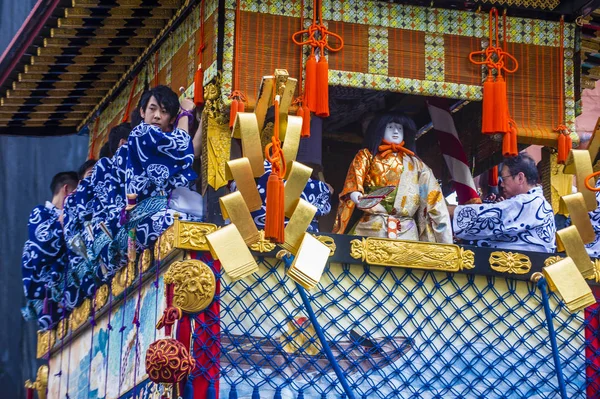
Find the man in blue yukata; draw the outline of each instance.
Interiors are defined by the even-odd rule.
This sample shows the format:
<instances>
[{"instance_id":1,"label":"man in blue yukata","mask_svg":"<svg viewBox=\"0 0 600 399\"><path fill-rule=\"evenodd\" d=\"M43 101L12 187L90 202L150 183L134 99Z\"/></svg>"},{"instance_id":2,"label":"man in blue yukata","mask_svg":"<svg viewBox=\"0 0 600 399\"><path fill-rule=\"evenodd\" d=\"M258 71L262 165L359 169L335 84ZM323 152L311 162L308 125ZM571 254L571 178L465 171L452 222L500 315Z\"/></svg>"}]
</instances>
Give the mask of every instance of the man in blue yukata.
<instances>
[{"instance_id":1,"label":"man in blue yukata","mask_svg":"<svg viewBox=\"0 0 600 399\"><path fill-rule=\"evenodd\" d=\"M515 157L505 159L502 166L500 176L505 199L496 203L486 204L458 205L454 211L453 224L455 237L462 239L464 244L469 244L483 247L525 250L541 252L554 252L556 247L555 240L556 230L552 208L543 195L542 187L537 186L538 178L536 165L533 159L526 154L522 153Z\"/></svg>"},{"instance_id":2,"label":"man in blue yukata","mask_svg":"<svg viewBox=\"0 0 600 399\"><path fill-rule=\"evenodd\" d=\"M128 219L117 235L116 242L122 252L126 249L127 234L132 228L136 228L136 242L139 250L148 248L157 240L161 233L173 223L175 213L179 213L182 218L190 220L201 220L203 213L202 197L196 192L189 189L198 177L192 169L194 150L188 130L193 117L194 104L190 99L181 100L181 111L177 95L167 86L157 86L143 94L140 104L140 111L143 121L133 129L128 139L128 155L126 163L126 184L125 188L128 199L135 198L135 204L129 204Z\"/></svg>"},{"instance_id":3,"label":"man in blue yukata","mask_svg":"<svg viewBox=\"0 0 600 399\"><path fill-rule=\"evenodd\" d=\"M68 195L75 190L78 183L77 172L61 172L54 176L50 186L52 193L52 200L36 207L32 210L28 224L28 239L25 244L22 257L22 268L24 292L28 303L23 312L26 319L37 319L41 329L47 329L53 327L60 319L65 308L65 302L70 302L70 298L64 298L63 288L64 274L68 262L63 234L63 202Z\"/></svg>"}]
</instances>

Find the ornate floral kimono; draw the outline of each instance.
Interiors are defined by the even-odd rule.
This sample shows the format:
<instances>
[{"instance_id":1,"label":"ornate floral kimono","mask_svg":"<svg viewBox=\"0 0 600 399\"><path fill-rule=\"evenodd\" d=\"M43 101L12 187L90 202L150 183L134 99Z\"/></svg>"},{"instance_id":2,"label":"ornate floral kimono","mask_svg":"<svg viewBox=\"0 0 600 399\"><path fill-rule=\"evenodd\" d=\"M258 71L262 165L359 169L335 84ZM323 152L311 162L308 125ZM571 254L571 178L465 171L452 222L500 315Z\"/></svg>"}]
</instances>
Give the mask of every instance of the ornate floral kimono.
<instances>
[{"instance_id":1,"label":"ornate floral kimono","mask_svg":"<svg viewBox=\"0 0 600 399\"><path fill-rule=\"evenodd\" d=\"M128 222L119 232L117 239L120 249L125 251L127 240L127 231L134 227L136 228L137 243L140 248L147 248L155 241L166 228L173 224L175 211L168 209L168 197L173 190L178 187L189 187L197 177L196 173L192 170L194 155L190 136L184 131L176 128L171 132L163 132L158 127L142 122L132 130L128 140L128 156L126 166L126 188L127 194L137 194L137 205L129 214ZM182 218L188 217L183 213Z\"/></svg>"},{"instance_id":2,"label":"ornate floral kimono","mask_svg":"<svg viewBox=\"0 0 600 399\"><path fill-rule=\"evenodd\" d=\"M550 205L543 196L542 187L536 187L527 192L497 203L487 204L459 205L455 210L453 224L456 237L463 239L465 243L484 247L525 250L541 252L554 252L556 247L555 240L556 230L553 211Z\"/></svg>"},{"instance_id":3,"label":"ornate floral kimono","mask_svg":"<svg viewBox=\"0 0 600 399\"><path fill-rule=\"evenodd\" d=\"M62 290L60 286L63 280L62 276L68 264L62 226L59 220L61 211L50 202L46 202L44 206L38 206L33 209L30 215L28 225L29 238L24 245L22 260L22 269L24 292L27 299L27 307L23 310L23 314L26 319L37 319L41 330L50 328L61 318L62 308L57 304L62 301ZM46 299L46 306L43 305Z\"/></svg>"},{"instance_id":4,"label":"ornate floral kimono","mask_svg":"<svg viewBox=\"0 0 600 399\"><path fill-rule=\"evenodd\" d=\"M314 180L309 178L309 179L300 197L317 208L316 217L327 215L331 210L330 196L331 196L329 188L325 183L318 180ZM265 172L257 181L257 188L262 201L262 208L251 213L255 223L259 229L264 229L266 217L266 192L267 182L271 172L271 163L265 160L264 162ZM318 232L318 223L315 217L307 230L309 232ZM289 221L286 217L285 224Z\"/></svg>"},{"instance_id":5,"label":"ornate floral kimono","mask_svg":"<svg viewBox=\"0 0 600 399\"><path fill-rule=\"evenodd\" d=\"M362 149L355 157L349 169L343 190L340 194L340 203L332 232L342 234L350 227L350 234L378 237L445 243L452 243L452 236L450 218L440 187L430 168L417 157L401 153L378 154L373 157L368 149ZM386 212L369 213L365 212L355 226L348 226L356 204L348 197L350 193L357 191L365 195L384 186L392 186L397 187L381 203Z\"/></svg>"}]
</instances>

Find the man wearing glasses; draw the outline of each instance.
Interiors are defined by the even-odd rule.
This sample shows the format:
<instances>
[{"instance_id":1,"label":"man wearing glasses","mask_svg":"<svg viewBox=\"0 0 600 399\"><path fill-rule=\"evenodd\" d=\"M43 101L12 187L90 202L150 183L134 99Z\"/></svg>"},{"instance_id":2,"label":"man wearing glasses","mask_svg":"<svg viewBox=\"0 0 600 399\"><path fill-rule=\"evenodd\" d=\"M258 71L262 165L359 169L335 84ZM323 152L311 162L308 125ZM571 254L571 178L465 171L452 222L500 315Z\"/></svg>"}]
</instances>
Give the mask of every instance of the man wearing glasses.
<instances>
[{"instance_id":1,"label":"man wearing glasses","mask_svg":"<svg viewBox=\"0 0 600 399\"><path fill-rule=\"evenodd\" d=\"M454 211L453 226L455 236L463 240L464 244L476 245L483 247L525 250L552 253L555 249L555 236L556 230L553 211L550 205L544 198L542 188L537 186L538 176L536 165L534 161L529 155L522 153L515 157L505 159L502 166L500 176L505 200L495 203L464 205L458 205Z\"/></svg>"}]
</instances>

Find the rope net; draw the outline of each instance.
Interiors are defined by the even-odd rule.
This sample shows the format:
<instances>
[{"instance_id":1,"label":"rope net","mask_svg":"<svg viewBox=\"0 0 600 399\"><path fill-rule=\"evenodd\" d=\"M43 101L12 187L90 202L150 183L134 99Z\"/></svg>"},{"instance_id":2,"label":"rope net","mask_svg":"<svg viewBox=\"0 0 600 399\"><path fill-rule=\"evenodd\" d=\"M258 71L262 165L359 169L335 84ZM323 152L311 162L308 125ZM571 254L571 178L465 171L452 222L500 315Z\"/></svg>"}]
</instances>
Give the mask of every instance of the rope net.
<instances>
[{"instance_id":1,"label":"rope net","mask_svg":"<svg viewBox=\"0 0 600 399\"><path fill-rule=\"evenodd\" d=\"M327 267L319 285L308 294L329 346L357 398L471 398L478 397L511 398L557 398L559 391L546 322L539 292L534 284L522 281L480 276L331 263ZM222 397L233 392L240 398L258 394L263 398L282 397L327 398L343 396L341 387L315 333L294 283L286 275L283 263L275 259L259 258L260 271L251 278L233 282L225 275L220 275L220 392ZM600 391L598 367L586 377L586 343L591 346L591 338L585 341L583 312L571 315L553 293L549 299L569 398L586 398L586 392ZM215 365L215 358L210 356L197 364L201 371ZM599 319L596 308L587 318Z\"/></svg>"}]
</instances>

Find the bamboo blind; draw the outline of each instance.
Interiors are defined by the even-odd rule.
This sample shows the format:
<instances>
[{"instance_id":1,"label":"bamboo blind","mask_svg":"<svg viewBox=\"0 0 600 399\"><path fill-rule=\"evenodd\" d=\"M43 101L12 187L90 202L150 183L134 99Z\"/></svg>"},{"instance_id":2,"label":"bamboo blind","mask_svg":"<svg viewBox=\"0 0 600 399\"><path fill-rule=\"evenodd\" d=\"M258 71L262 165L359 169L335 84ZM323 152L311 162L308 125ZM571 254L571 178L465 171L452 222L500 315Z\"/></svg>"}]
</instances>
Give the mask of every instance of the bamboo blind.
<instances>
[{"instance_id":1,"label":"bamboo blind","mask_svg":"<svg viewBox=\"0 0 600 399\"><path fill-rule=\"evenodd\" d=\"M470 52L478 50L481 46L481 42L478 38L453 35L444 35L444 47L445 81L454 83L474 85L480 85L482 81L482 72L481 67L476 66L469 61L469 56Z\"/></svg>"},{"instance_id":2,"label":"bamboo blind","mask_svg":"<svg viewBox=\"0 0 600 399\"><path fill-rule=\"evenodd\" d=\"M548 145L554 145L556 141L556 133L552 131L559 121L559 115L563 110L559 100L560 79L565 77L560 76L558 64L560 49L544 46L508 43L508 51L519 61L519 69L514 73L509 75L507 79L507 85L509 105L509 110L518 127L518 139L520 143L532 143Z\"/></svg>"},{"instance_id":3,"label":"bamboo blind","mask_svg":"<svg viewBox=\"0 0 600 399\"><path fill-rule=\"evenodd\" d=\"M297 18L260 13L241 11L241 16L239 24L242 33L239 51L239 88L233 88L240 90L246 94L250 108L254 108L262 76L273 75L275 69L286 69L290 77L298 78L300 73L300 59L301 49L291 41L292 34L299 29L301 19ZM238 72L234 70L234 74Z\"/></svg>"},{"instance_id":4,"label":"bamboo blind","mask_svg":"<svg viewBox=\"0 0 600 399\"><path fill-rule=\"evenodd\" d=\"M335 70L347 71L364 73L368 73L368 54L369 50L368 46L369 42L368 30L368 26L361 24L357 24L332 21L328 23L328 29L340 35L344 40L344 48L339 52L329 53L328 60L330 69Z\"/></svg>"},{"instance_id":5,"label":"bamboo blind","mask_svg":"<svg viewBox=\"0 0 600 399\"><path fill-rule=\"evenodd\" d=\"M428 56L425 53L425 32L411 30L388 28L388 72L389 76L421 80L425 79L425 58Z\"/></svg>"}]
</instances>

